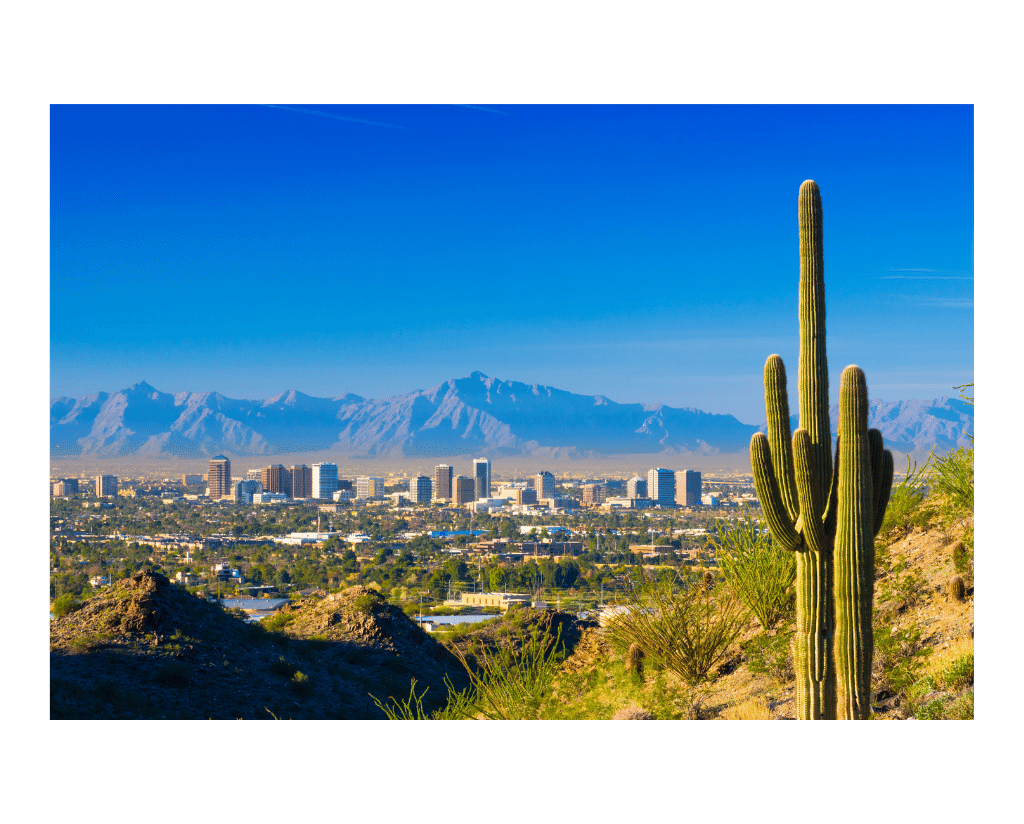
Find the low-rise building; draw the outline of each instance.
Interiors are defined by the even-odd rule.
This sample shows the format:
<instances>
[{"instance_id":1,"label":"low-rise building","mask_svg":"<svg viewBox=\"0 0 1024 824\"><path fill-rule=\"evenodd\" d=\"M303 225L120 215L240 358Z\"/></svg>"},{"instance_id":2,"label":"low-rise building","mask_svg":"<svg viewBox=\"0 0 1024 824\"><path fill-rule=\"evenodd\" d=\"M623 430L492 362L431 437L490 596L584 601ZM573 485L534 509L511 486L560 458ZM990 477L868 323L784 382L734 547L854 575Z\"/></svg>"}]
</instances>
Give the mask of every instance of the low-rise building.
<instances>
[{"instance_id":1,"label":"low-rise building","mask_svg":"<svg viewBox=\"0 0 1024 824\"><path fill-rule=\"evenodd\" d=\"M513 604L528 604L531 600L531 596L527 594L484 592L480 593L461 593L460 605L491 607L496 607L505 613Z\"/></svg>"},{"instance_id":2,"label":"low-rise building","mask_svg":"<svg viewBox=\"0 0 1024 824\"><path fill-rule=\"evenodd\" d=\"M211 571L214 577L221 581L239 584L243 583L244 580L240 570L232 568L230 564L226 562L215 564L211 567Z\"/></svg>"}]
</instances>

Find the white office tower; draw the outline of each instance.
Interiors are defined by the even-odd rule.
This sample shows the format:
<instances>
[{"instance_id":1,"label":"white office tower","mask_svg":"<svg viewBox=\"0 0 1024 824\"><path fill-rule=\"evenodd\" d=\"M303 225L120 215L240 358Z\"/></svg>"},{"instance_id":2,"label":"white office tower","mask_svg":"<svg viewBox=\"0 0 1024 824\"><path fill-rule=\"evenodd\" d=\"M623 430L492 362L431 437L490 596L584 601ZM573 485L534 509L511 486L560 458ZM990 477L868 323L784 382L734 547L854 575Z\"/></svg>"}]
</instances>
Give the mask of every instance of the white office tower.
<instances>
[{"instance_id":1,"label":"white office tower","mask_svg":"<svg viewBox=\"0 0 1024 824\"><path fill-rule=\"evenodd\" d=\"M356 479L356 499L380 499L384 497L384 488L385 484L383 478L366 476L361 476Z\"/></svg>"},{"instance_id":2,"label":"white office tower","mask_svg":"<svg viewBox=\"0 0 1024 824\"><path fill-rule=\"evenodd\" d=\"M627 493L626 497L630 499L648 498L648 486L647 481L639 476L635 476L627 481Z\"/></svg>"},{"instance_id":3,"label":"white office tower","mask_svg":"<svg viewBox=\"0 0 1024 824\"><path fill-rule=\"evenodd\" d=\"M314 499L331 500L338 487L338 472L336 464L330 463L317 463L312 465L312 474L311 497Z\"/></svg>"},{"instance_id":4,"label":"white office tower","mask_svg":"<svg viewBox=\"0 0 1024 824\"><path fill-rule=\"evenodd\" d=\"M433 483L430 477L421 475L409 480L409 498L415 503L430 503L432 499L433 487Z\"/></svg>"},{"instance_id":5,"label":"white office tower","mask_svg":"<svg viewBox=\"0 0 1024 824\"><path fill-rule=\"evenodd\" d=\"M479 458L473 460L474 470L474 478L475 500L489 499L491 495L491 465L489 460L485 458Z\"/></svg>"},{"instance_id":6,"label":"white office tower","mask_svg":"<svg viewBox=\"0 0 1024 824\"><path fill-rule=\"evenodd\" d=\"M648 471L648 495L655 505L666 507L675 507L675 472L669 469L655 468Z\"/></svg>"}]
</instances>

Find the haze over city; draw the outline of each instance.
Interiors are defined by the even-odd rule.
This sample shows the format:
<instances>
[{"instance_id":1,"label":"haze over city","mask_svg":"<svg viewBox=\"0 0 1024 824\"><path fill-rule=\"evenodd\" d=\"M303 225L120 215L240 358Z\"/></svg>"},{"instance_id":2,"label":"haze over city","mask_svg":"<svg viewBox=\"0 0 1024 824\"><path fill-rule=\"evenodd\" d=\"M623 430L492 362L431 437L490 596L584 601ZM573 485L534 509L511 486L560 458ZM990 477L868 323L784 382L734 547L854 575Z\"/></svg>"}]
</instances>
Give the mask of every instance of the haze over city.
<instances>
[{"instance_id":1,"label":"haze over city","mask_svg":"<svg viewBox=\"0 0 1024 824\"><path fill-rule=\"evenodd\" d=\"M866 370L871 398L895 401L955 396L952 386L973 382L973 111L967 106L54 106L51 110L51 398L118 391L144 379L164 393L216 391L233 398L269 398L291 388L315 396L381 398L427 388L474 371L624 403L664 404L735 416L747 425L764 422L762 368L768 354L781 353L795 377L797 331L797 188L807 178L818 180L823 196L830 370L834 401L839 370L854 361Z\"/></svg>"}]
</instances>

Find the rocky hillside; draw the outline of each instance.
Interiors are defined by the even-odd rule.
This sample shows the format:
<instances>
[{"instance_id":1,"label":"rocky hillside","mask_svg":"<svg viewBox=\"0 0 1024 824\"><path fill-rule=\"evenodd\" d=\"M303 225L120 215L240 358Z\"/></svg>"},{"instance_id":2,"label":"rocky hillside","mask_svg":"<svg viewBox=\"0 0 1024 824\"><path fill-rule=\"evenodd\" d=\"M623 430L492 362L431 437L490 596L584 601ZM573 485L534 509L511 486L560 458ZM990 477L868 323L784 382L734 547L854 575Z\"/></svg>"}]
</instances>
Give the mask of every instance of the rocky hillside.
<instances>
[{"instance_id":1,"label":"rocky hillside","mask_svg":"<svg viewBox=\"0 0 1024 824\"><path fill-rule=\"evenodd\" d=\"M972 520L954 529L916 528L879 550L876 560L876 610L873 711L877 720L973 718L974 567L959 538L973 525ZM785 629L766 638L753 618L714 670L707 683L691 688L667 670L648 669L639 681L626 670L624 650L615 648L602 630L588 630L562 667L544 717L561 718L620 719L786 720L795 718L795 691L792 658ZM957 555L965 585L962 601L957 598L950 581L958 572Z\"/></svg>"},{"instance_id":2,"label":"rocky hillside","mask_svg":"<svg viewBox=\"0 0 1024 824\"><path fill-rule=\"evenodd\" d=\"M286 633L267 631L190 594L158 574L142 571L88 602L78 611L51 621L51 718L284 719L366 719L383 717L370 697L407 696L411 677L440 697L445 694L444 673L461 678L463 669L453 657L395 608L382 604L374 593L360 588L321 600L312 598L294 610Z\"/></svg>"}]
</instances>

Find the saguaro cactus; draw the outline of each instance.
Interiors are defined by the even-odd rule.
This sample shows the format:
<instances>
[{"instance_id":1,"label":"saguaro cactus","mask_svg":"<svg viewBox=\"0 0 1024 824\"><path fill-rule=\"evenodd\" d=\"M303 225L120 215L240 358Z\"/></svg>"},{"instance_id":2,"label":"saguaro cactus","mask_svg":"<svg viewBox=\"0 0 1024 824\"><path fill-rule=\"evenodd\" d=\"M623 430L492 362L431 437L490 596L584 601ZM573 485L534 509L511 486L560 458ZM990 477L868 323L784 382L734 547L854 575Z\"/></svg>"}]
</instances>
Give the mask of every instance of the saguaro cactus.
<instances>
[{"instance_id":1,"label":"saguaro cactus","mask_svg":"<svg viewBox=\"0 0 1024 824\"><path fill-rule=\"evenodd\" d=\"M826 352L822 214L820 192L815 181L804 181L799 194L800 255L799 316L800 320L799 427L791 437L785 368L779 355L770 355L765 366L767 436L758 433L751 441L751 460L757 492L774 542L797 553L796 603L797 623L794 639L794 661L797 678L797 718L826 719L838 717L847 718L865 718L870 708L870 676L873 641L871 626L874 563L873 538L881 524L892 480L892 455L883 449L881 432L867 429L867 392L863 372L853 365L844 370L840 396L840 423L833 466Z\"/></svg>"}]
</instances>

